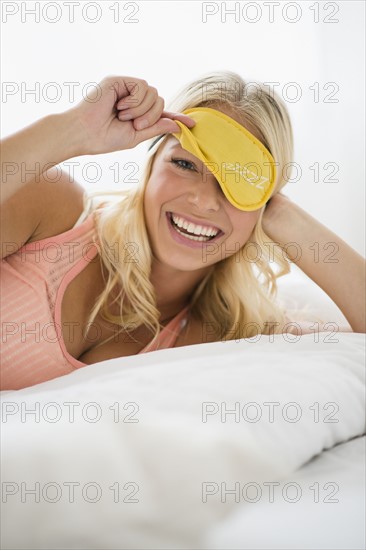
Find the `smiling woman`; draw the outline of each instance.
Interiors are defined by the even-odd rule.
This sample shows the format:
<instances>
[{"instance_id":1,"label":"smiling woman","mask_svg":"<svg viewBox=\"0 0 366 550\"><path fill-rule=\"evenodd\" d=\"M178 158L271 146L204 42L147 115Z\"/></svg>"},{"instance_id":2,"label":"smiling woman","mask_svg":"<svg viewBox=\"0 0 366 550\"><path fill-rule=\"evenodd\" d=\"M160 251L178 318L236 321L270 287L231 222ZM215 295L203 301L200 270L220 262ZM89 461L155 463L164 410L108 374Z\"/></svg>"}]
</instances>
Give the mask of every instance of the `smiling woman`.
<instances>
[{"instance_id":1,"label":"smiling woman","mask_svg":"<svg viewBox=\"0 0 366 550\"><path fill-rule=\"evenodd\" d=\"M289 262L277 249L271 259L270 238L262 231L261 222L266 201L287 183L282 167L292 160L292 129L287 110L280 99L271 97L260 84L253 90L235 72L221 71L203 77L190 83L179 92L169 107L172 111L184 113L196 120L196 126L187 129L185 143L180 132L162 134L151 142L143 176L138 187L121 193L121 199L100 213L98 231L109 275L108 284L96 303L90 318L103 306L111 288L117 287L120 293L120 311L114 318L105 310L106 319L122 326L121 319L125 318L125 324L144 324L155 336L153 342L159 348L160 319L171 318L188 307L184 344L248 337L261 333L282 332L287 313L276 302L276 278L290 271ZM264 155L264 161L274 158L277 170L268 187L257 193L268 193L261 207L250 205L252 189L243 194L243 208L227 199L227 190L234 187L237 175L222 169L224 161L235 160L253 169L255 154ZM121 250L128 243L138 243L138 262L127 265L114 261L106 252L116 240ZM213 133L208 121L195 119L196 110L200 115L212 111L231 126L226 131L239 132L234 134L216 132L210 150L203 134ZM224 140L234 140L236 147L233 159L222 155ZM253 187L253 178L246 177L239 184ZM255 149L249 154L245 135ZM217 151L221 157L209 156L209 151ZM256 183L262 177L256 173ZM224 184L231 179L231 187Z\"/></svg>"},{"instance_id":2,"label":"smiling woman","mask_svg":"<svg viewBox=\"0 0 366 550\"><path fill-rule=\"evenodd\" d=\"M188 262L191 271L197 270L197 284L204 273L208 273L211 266L222 259L221 254L225 251L235 250L235 246L240 248L247 242L261 211L247 212L240 210L229 203L213 173L207 171L204 163L182 148L174 137L170 136L160 147L154 162L144 198L146 221L155 257L163 264L177 270L176 277L185 277ZM184 283L180 287L184 296ZM203 245L210 242L210 247ZM212 236L207 236L208 231Z\"/></svg>"},{"instance_id":3,"label":"smiling woman","mask_svg":"<svg viewBox=\"0 0 366 550\"><path fill-rule=\"evenodd\" d=\"M61 175L60 186L52 184L56 172L42 169L21 182L16 173L3 171L1 210L2 273L1 288L3 339L1 369L1 389L17 389L48 380L97 361L173 347L286 332L286 311L277 301L277 279L290 271L290 260L297 261L292 251L287 253L286 240L305 244L304 237L331 239L342 248L343 263L335 268L316 265L305 254L298 264L333 299L356 330L364 331L365 321L358 307L362 291L363 259L280 193L291 175L282 168L292 161L293 141L291 124L284 103L259 83L255 89L234 72L222 71L201 77L180 90L170 106L171 111L164 111L164 100L143 80L127 77L111 77L101 82L98 103L85 102L61 115L51 115L2 142L3 166L16 162L45 167L79 155L104 153L132 148L144 141L151 140L142 179L137 187L117 194L119 198L94 206L91 199L117 192L87 192ZM355 294L344 297L340 281L351 279ZM56 246L57 260L49 259L50 245Z\"/></svg>"}]
</instances>

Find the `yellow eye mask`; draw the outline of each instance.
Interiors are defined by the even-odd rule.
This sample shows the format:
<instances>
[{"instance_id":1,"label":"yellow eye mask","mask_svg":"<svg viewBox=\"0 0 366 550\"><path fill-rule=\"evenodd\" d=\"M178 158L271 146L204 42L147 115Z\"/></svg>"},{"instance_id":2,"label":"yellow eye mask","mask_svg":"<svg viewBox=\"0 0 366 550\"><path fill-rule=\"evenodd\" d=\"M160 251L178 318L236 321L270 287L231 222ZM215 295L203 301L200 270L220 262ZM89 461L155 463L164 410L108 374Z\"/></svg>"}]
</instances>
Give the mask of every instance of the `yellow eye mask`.
<instances>
[{"instance_id":1,"label":"yellow eye mask","mask_svg":"<svg viewBox=\"0 0 366 550\"><path fill-rule=\"evenodd\" d=\"M181 132L171 134L178 140L183 148L199 158L215 177L220 185L223 192L230 203L240 210L251 211L259 209L270 199L276 179L275 161L265 146L244 127L226 114L211 108L198 107L181 111L197 123L193 128L189 128L174 118L175 123L181 128Z\"/></svg>"}]
</instances>

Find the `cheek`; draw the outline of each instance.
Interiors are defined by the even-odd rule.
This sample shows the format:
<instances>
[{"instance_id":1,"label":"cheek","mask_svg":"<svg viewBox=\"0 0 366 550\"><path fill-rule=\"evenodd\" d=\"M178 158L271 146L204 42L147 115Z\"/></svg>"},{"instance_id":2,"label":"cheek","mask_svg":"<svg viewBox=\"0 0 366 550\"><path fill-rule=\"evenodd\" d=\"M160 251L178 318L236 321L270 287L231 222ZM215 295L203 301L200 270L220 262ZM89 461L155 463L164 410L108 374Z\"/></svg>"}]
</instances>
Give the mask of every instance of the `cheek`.
<instances>
[{"instance_id":1,"label":"cheek","mask_svg":"<svg viewBox=\"0 0 366 550\"><path fill-rule=\"evenodd\" d=\"M161 189L155 180L150 179L147 184L144 195L144 206L146 218L149 223L154 216L155 213L159 210L159 206L163 197L161 197Z\"/></svg>"},{"instance_id":2,"label":"cheek","mask_svg":"<svg viewBox=\"0 0 366 550\"><path fill-rule=\"evenodd\" d=\"M232 221L233 230L233 234L245 243L250 236L260 216L260 210L251 212L242 212L235 209L235 212L232 212L230 218Z\"/></svg>"},{"instance_id":3,"label":"cheek","mask_svg":"<svg viewBox=\"0 0 366 550\"><path fill-rule=\"evenodd\" d=\"M158 231L157 226L164 217L165 216L164 211L168 209L167 206L175 197L173 181L165 175L160 173L159 175L150 177L147 183L144 194L144 209L148 232L152 236Z\"/></svg>"},{"instance_id":4,"label":"cheek","mask_svg":"<svg viewBox=\"0 0 366 550\"><path fill-rule=\"evenodd\" d=\"M145 200L146 206L149 202L153 206L158 206L169 200L173 197L173 193L174 187L173 183L170 179L165 176L161 174L157 177L150 177L145 190Z\"/></svg>"}]
</instances>

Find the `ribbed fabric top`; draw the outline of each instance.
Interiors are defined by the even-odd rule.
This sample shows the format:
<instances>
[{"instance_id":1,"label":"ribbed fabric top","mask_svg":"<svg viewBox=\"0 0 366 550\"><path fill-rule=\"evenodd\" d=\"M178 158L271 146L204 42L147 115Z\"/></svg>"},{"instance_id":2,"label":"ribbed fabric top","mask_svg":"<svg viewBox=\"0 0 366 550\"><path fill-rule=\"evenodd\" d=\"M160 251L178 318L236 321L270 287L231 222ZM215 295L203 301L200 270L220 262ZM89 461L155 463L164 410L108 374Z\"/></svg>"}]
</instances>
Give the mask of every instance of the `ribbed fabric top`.
<instances>
[{"instance_id":1,"label":"ribbed fabric top","mask_svg":"<svg viewBox=\"0 0 366 550\"><path fill-rule=\"evenodd\" d=\"M98 239L93 212L81 223L77 222L73 228L59 235L26 244L16 252L1 260L0 296L1 312L0 390L22 389L70 373L74 370L87 365L68 354L62 334L61 304L67 286L88 264L98 254ZM188 305L162 329L158 340L154 346L149 343L140 353L173 347L181 329L187 321Z\"/></svg>"}]
</instances>

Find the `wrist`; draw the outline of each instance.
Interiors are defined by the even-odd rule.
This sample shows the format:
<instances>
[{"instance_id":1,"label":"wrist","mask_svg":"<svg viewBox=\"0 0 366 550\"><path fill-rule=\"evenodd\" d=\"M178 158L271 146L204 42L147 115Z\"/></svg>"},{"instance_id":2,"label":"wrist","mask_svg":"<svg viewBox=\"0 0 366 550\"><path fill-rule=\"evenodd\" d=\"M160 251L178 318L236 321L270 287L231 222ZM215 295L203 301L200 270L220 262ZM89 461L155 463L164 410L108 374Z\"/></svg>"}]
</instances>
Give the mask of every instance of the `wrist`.
<instances>
[{"instance_id":1,"label":"wrist","mask_svg":"<svg viewBox=\"0 0 366 550\"><path fill-rule=\"evenodd\" d=\"M291 242L301 236L305 228L307 222L306 217L308 214L296 204L288 199L284 199L282 198L270 204L264 218L264 231L270 236L273 241L284 243Z\"/></svg>"},{"instance_id":2,"label":"wrist","mask_svg":"<svg viewBox=\"0 0 366 550\"><path fill-rule=\"evenodd\" d=\"M61 160L67 160L71 158L88 154L87 139L87 133L76 113L73 109L57 114L53 114L46 118L57 135L57 145L62 157L65 157Z\"/></svg>"}]
</instances>

